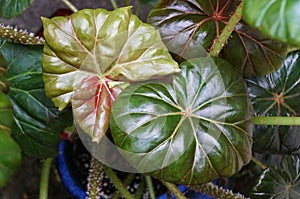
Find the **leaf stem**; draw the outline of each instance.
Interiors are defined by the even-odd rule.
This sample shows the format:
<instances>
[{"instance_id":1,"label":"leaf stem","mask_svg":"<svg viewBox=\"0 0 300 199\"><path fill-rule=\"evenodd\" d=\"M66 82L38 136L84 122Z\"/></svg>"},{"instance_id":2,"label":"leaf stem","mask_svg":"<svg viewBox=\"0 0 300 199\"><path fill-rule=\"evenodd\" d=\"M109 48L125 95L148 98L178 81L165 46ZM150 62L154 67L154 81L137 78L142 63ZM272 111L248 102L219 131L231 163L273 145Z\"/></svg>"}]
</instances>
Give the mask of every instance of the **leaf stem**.
<instances>
[{"instance_id":1,"label":"leaf stem","mask_svg":"<svg viewBox=\"0 0 300 199\"><path fill-rule=\"evenodd\" d=\"M264 165L264 164L254 157L252 157L251 160L256 164L263 170L264 170L268 167Z\"/></svg>"},{"instance_id":2,"label":"leaf stem","mask_svg":"<svg viewBox=\"0 0 300 199\"><path fill-rule=\"evenodd\" d=\"M61 0L62 2L74 12L77 12L79 10L68 0Z\"/></svg>"},{"instance_id":3,"label":"leaf stem","mask_svg":"<svg viewBox=\"0 0 300 199\"><path fill-rule=\"evenodd\" d=\"M138 1L136 6L135 15L139 16L140 11L141 7L141 5L139 1Z\"/></svg>"},{"instance_id":4,"label":"leaf stem","mask_svg":"<svg viewBox=\"0 0 300 199\"><path fill-rule=\"evenodd\" d=\"M115 0L110 0L111 3L114 9L117 9L118 7L118 6Z\"/></svg>"},{"instance_id":5,"label":"leaf stem","mask_svg":"<svg viewBox=\"0 0 300 199\"><path fill-rule=\"evenodd\" d=\"M2 24L0 24L0 38L2 38L8 41L25 45L41 45L45 43L44 39L37 37L34 36L34 33L31 33L25 30L20 30L16 28L10 26L6 26Z\"/></svg>"},{"instance_id":6,"label":"leaf stem","mask_svg":"<svg viewBox=\"0 0 300 199\"><path fill-rule=\"evenodd\" d=\"M289 126L296 125L300 125L300 117L289 117L271 116L254 116L253 119L253 123L256 125L280 125Z\"/></svg>"},{"instance_id":7,"label":"leaf stem","mask_svg":"<svg viewBox=\"0 0 300 199\"><path fill-rule=\"evenodd\" d=\"M51 165L53 158L48 158L43 164L42 168L40 184L39 197L39 199L48 199L48 192L49 182L49 178L51 167Z\"/></svg>"},{"instance_id":8,"label":"leaf stem","mask_svg":"<svg viewBox=\"0 0 300 199\"><path fill-rule=\"evenodd\" d=\"M136 174L132 173L128 175L123 182L123 185L127 187L129 185L133 182L136 176ZM115 191L111 198L112 199L118 199L122 196L121 195L119 191Z\"/></svg>"},{"instance_id":9,"label":"leaf stem","mask_svg":"<svg viewBox=\"0 0 300 199\"><path fill-rule=\"evenodd\" d=\"M178 188L175 184L164 181L160 181L167 187L167 189L173 193L177 199L187 199L185 195L184 197L184 195Z\"/></svg>"},{"instance_id":10,"label":"leaf stem","mask_svg":"<svg viewBox=\"0 0 300 199\"><path fill-rule=\"evenodd\" d=\"M150 199L155 199L156 197L155 198L155 193L152 180L152 177L148 175L145 175L145 178L146 182L150 197Z\"/></svg>"},{"instance_id":11,"label":"leaf stem","mask_svg":"<svg viewBox=\"0 0 300 199\"><path fill-rule=\"evenodd\" d=\"M130 6L130 4L129 0L123 0L125 6Z\"/></svg>"},{"instance_id":12,"label":"leaf stem","mask_svg":"<svg viewBox=\"0 0 300 199\"><path fill-rule=\"evenodd\" d=\"M113 170L109 167L105 165L103 165L103 168L105 172L110 179L114 185L126 199L134 199L133 195L128 191L121 181L117 176Z\"/></svg>"},{"instance_id":13,"label":"leaf stem","mask_svg":"<svg viewBox=\"0 0 300 199\"><path fill-rule=\"evenodd\" d=\"M190 189L196 191L212 196L216 198L236 199L250 199L238 193L236 194L231 191L218 186L211 183L207 183L207 184L198 185L194 185L190 186Z\"/></svg>"},{"instance_id":14,"label":"leaf stem","mask_svg":"<svg viewBox=\"0 0 300 199\"><path fill-rule=\"evenodd\" d=\"M242 1L237 8L234 13L230 18L227 25L225 27L220 35L215 40L213 44L210 49L209 55L213 57L218 57L219 54L229 38L238 22L241 20L242 16L243 1Z\"/></svg>"},{"instance_id":15,"label":"leaf stem","mask_svg":"<svg viewBox=\"0 0 300 199\"><path fill-rule=\"evenodd\" d=\"M90 163L89 175L88 177L87 192L88 198L93 199L97 199L99 196L100 198L100 194L102 187L99 186L103 178L103 169L102 165L98 160L93 157L92 156Z\"/></svg>"},{"instance_id":16,"label":"leaf stem","mask_svg":"<svg viewBox=\"0 0 300 199\"><path fill-rule=\"evenodd\" d=\"M142 198L144 191L146 187L145 176L141 176L141 181L138 188L135 193L135 198L138 199Z\"/></svg>"}]
</instances>

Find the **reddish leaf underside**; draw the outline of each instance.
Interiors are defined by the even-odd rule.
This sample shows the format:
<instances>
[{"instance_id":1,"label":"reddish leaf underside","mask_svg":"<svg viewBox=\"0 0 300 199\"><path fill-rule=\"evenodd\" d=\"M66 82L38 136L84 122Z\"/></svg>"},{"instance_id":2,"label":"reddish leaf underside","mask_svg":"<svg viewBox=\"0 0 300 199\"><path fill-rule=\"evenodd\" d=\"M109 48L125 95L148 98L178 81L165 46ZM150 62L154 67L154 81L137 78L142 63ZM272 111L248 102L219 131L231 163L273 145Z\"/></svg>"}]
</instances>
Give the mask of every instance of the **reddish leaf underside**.
<instances>
[{"instance_id":1,"label":"reddish leaf underside","mask_svg":"<svg viewBox=\"0 0 300 199\"><path fill-rule=\"evenodd\" d=\"M104 135L107 130L109 125L109 121L110 111L112 103L115 99L117 94L118 87L111 89L108 87L108 79L102 80L97 76L92 76L85 79L80 87L75 91L72 100L73 114L75 120L79 126L79 127L84 128L86 133L92 137L92 141L99 142Z\"/></svg>"}]
</instances>

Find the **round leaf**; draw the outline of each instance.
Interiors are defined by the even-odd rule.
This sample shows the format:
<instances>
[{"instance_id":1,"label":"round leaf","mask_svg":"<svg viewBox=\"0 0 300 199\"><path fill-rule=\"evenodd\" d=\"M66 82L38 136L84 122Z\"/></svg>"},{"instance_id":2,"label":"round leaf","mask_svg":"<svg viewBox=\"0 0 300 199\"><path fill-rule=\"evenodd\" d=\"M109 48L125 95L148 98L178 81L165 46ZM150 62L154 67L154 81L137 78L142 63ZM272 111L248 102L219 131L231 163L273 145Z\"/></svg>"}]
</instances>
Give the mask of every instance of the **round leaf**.
<instances>
[{"instance_id":1,"label":"round leaf","mask_svg":"<svg viewBox=\"0 0 300 199\"><path fill-rule=\"evenodd\" d=\"M176 55L185 59L195 58L206 55L206 51L209 51L213 43L219 36L240 1L236 0L213 0L209 1L195 0L188 1L182 0L173 0L169 1L161 1L150 14L148 19L149 23L153 25L159 29L163 40L170 51ZM235 67L240 70L244 76L249 76L264 75L276 70L281 66L287 51L285 44L280 43L270 40L255 29L251 28L242 21L235 28L231 37L228 41L221 53L221 57L227 60Z\"/></svg>"},{"instance_id":2,"label":"round leaf","mask_svg":"<svg viewBox=\"0 0 300 199\"><path fill-rule=\"evenodd\" d=\"M282 67L277 71L263 77L251 78L246 80L250 97L253 105L255 114L265 116L300 116L300 110L299 98L300 94L300 83L299 79L300 73L300 51L295 51L287 56ZM254 140L253 149L258 152L263 153L290 153L300 149L300 133L299 135L300 127L298 126L264 126L259 125L254 127Z\"/></svg>"},{"instance_id":3,"label":"round leaf","mask_svg":"<svg viewBox=\"0 0 300 199\"><path fill-rule=\"evenodd\" d=\"M68 17L58 17L51 19L43 18L44 32L46 43L43 56L43 77L47 94L61 111L72 101L74 118L81 129L91 136L94 141L98 142L107 131L111 104L114 98L109 86L114 81L142 81L154 77L179 72L178 64L173 60L167 49L164 45L157 30L153 27L140 21L137 16L133 15L129 6L111 11L107 11L103 9L91 10L87 9L79 11ZM89 104L91 99L96 99L95 103ZM85 91L86 87L92 91Z\"/></svg>"},{"instance_id":4,"label":"round leaf","mask_svg":"<svg viewBox=\"0 0 300 199\"><path fill-rule=\"evenodd\" d=\"M22 13L25 9L29 7L33 0L0 0L0 17L9 18L15 17L16 16Z\"/></svg>"},{"instance_id":5,"label":"round leaf","mask_svg":"<svg viewBox=\"0 0 300 199\"><path fill-rule=\"evenodd\" d=\"M43 18L44 32L46 43L43 56L43 73L47 94L61 110L70 103L73 92L80 87L82 81L88 77L96 75L102 80L107 77L110 79L118 80L122 78L132 81L136 81L145 80L158 75L165 75L179 71L178 64L172 59L167 50L161 41L159 34L153 27L140 21L136 16L131 13L130 7L108 11L101 9L91 10L87 9L79 11L68 17L58 17L51 19Z\"/></svg>"},{"instance_id":6,"label":"round leaf","mask_svg":"<svg viewBox=\"0 0 300 199\"><path fill-rule=\"evenodd\" d=\"M290 156L286 156L281 163L280 167L276 168L272 167L265 170L260 177L258 183L254 189L254 193L252 194L255 196L250 198L267 199L271 198L274 199L294 199L299 198L300 192L300 181L299 177L300 173L300 160L299 155L292 155Z\"/></svg>"},{"instance_id":7,"label":"round leaf","mask_svg":"<svg viewBox=\"0 0 300 199\"><path fill-rule=\"evenodd\" d=\"M300 0L244 0L244 5L243 16L246 21L251 25L257 28L265 34L279 41L286 42L292 45L300 46L300 39L299 35L300 29L300 25L299 21L300 15Z\"/></svg>"},{"instance_id":8,"label":"round leaf","mask_svg":"<svg viewBox=\"0 0 300 199\"><path fill-rule=\"evenodd\" d=\"M22 152L29 156L41 158L52 157L57 154L57 146L59 142L61 130L70 125L72 120L70 111L60 112L58 110L51 101L45 94L44 85L42 78L42 68L41 64L42 48L38 46L24 46L10 43L0 40L0 52L7 63L6 77L9 84L9 89L8 96L13 106L14 119L14 123L12 127L12 135L22 149Z\"/></svg>"},{"instance_id":9,"label":"round leaf","mask_svg":"<svg viewBox=\"0 0 300 199\"><path fill-rule=\"evenodd\" d=\"M220 176L230 176L251 160L252 129L250 104L246 92L246 88L243 78L226 61L219 59L202 58L183 63L181 74L176 75L172 85L164 83L146 83L129 86L119 95L113 105L110 126L115 143L128 161L140 172L150 172L157 177L167 181L184 184L196 184L208 182Z\"/></svg>"}]
</instances>

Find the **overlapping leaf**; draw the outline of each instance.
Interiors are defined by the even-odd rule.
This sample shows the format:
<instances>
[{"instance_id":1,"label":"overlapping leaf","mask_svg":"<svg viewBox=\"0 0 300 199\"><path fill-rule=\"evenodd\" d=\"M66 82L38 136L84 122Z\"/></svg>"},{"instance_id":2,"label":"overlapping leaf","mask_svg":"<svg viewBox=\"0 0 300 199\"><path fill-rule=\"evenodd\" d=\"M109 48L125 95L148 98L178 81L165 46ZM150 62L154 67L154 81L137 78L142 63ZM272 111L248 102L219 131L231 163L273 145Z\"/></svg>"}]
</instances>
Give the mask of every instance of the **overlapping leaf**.
<instances>
[{"instance_id":1,"label":"overlapping leaf","mask_svg":"<svg viewBox=\"0 0 300 199\"><path fill-rule=\"evenodd\" d=\"M21 152L19 147L10 136L11 132L11 129L13 121L13 117L12 106L7 96L1 92L0 93L0 188L3 187L12 175L16 169L20 164L21 160Z\"/></svg>"},{"instance_id":2,"label":"overlapping leaf","mask_svg":"<svg viewBox=\"0 0 300 199\"><path fill-rule=\"evenodd\" d=\"M51 19L43 19L44 29L44 34L46 41L43 57L43 76L45 83L47 94L55 104L61 110L70 103L74 94L74 104L73 109L76 121L84 131L91 135L94 141L99 141L107 129L110 109L110 102L114 97L113 91L108 87L112 81L139 81L148 79L152 77L179 72L178 64L171 57L163 43L158 32L151 26L140 21L136 16L132 14L130 6L112 11L107 11L103 9L89 10L90 9L82 10L68 17L59 17ZM84 89L87 84L89 89L94 92L87 95ZM90 118L89 122L84 122Z\"/></svg>"},{"instance_id":3,"label":"overlapping leaf","mask_svg":"<svg viewBox=\"0 0 300 199\"><path fill-rule=\"evenodd\" d=\"M289 54L286 58L282 67L277 71L266 76L248 79L247 80L248 88L250 97L253 104L255 114L266 116L300 116L300 110L299 98L300 94L300 83L299 79L300 75L300 52L298 51ZM300 139L300 126L260 126L262 125L254 127L254 140L253 149L258 152L265 153L290 153L299 149L300 145L299 141Z\"/></svg>"},{"instance_id":4,"label":"overlapping leaf","mask_svg":"<svg viewBox=\"0 0 300 199\"><path fill-rule=\"evenodd\" d=\"M299 198L300 194L300 181L299 177L300 175L300 160L299 155L291 155L285 157L281 163L280 168L273 167L266 169L262 174L259 179L258 183L254 189L253 198L266 199L272 198L273 199L294 199Z\"/></svg>"},{"instance_id":5,"label":"overlapping leaf","mask_svg":"<svg viewBox=\"0 0 300 199\"><path fill-rule=\"evenodd\" d=\"M159 28L163 40L171 52L185 59L188 59L203 56L211 47L214 41L220 34L240 1L236 0L213 0L209 1L195 0L170 0L168 1L161 1L150 14L148 19L149 23ZM248 76L263 75L274 71L280 67L286 54L286 45L271 40L264 36L257 30L251 28L242 21L236 27L231 37L221 53L221 57L229 61L232 65L240 70L243 75Z\"/></svg>"},{"instance_id":6,"label":"overlapping leaf","mask_svg":"<svg viewBox=\"0 0 300 199\"><path fill-rule=\"evenodd\" d=\"M20 14L27 8L28 8L33 0L0 0L0 17L11 18L16 16Z\"/></svg>"},{"instance_id":7,"label":"overlapping leaf","mask_svg":"<svg viewBox=\"0 0 300 199\"><path fill-rule=\"evenodd\" d=\"M42 78L42 68L41 64L42 48L34 46L25 46L13 44L4 41L0 41L0 52L6 61L7 65L6 77L10 86L8 96L13 104L14 120L12 135L20 146L25 154L30 156L42 158L48 157L56 155L61 130L72 121L70 113L64 113L66 117L62 117L61 114L51 101L45 94L44 85Z\"/></svg>"},{"instance_id":8,"label":"overlapping leaf","mask_svg":"<svg viewBox=\"0 0 300 199\"><path fill-rule=\"evenodd\" d=\"M299 20L300 16L300 0L270 0L272 1L264 0L245 0L244 3L243 17L248 23L257 28L265 34L275 39L280 41L287 42L292 45L300 46L300 36L299 38L300 26Z\"/></svg>"},{"instance_id":9,"label":"overlapping leaf","mask_svg":"<svg viewBox=\"0 0 300 199\"><path fill-rule=\"evenodd\" d=\"M148 172L153 171L153 175L168 181L186 184L195 184L204 183L220 176L229 176L233 174L250 161L252 138L251 112L245 84L243 78L225 60L217 59L202 58L183 63L181 74L176 75L172 85L164 83L146 83L128 86L118 97L114 103L111 114L111 129L114 141L124 156L140 172Z\"/></svg>"}]
</instances>

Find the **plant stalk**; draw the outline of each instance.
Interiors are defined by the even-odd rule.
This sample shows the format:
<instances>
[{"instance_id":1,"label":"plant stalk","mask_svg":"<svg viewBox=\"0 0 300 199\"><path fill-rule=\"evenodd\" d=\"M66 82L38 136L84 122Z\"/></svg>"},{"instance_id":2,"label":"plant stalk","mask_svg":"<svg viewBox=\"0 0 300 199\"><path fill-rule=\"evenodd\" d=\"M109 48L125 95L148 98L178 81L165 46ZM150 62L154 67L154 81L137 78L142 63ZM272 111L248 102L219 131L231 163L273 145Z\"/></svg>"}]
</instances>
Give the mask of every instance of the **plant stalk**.
<instances>
[{"instance_id":1,"label":"plant stalk","mask_svg":"<svg viewBox=\"0 0 300 199\"><path fill-rule=\"evenodd\" d=\"M254 116L253 119L253 123L256 125L280 125L289 126L296 125L300 125L300 117L289 117L271 116Z\"/></svg>"},{"instance_id":2,"label":"plant stalk","mask_svg":"<svg viewBox=\"0 0 300 199\"><path fill-rule=\"evenodd\" d=\"M211 183L207 183L207 184L198 185L194 185L190 186L190 189L195 191L203 193L214 197L217 198L224 199L222 198L231 199L249 199L238 193L239 194L234 194L231 190L227 190L221 187L218 187L218 186Z\"/></svg>"},{"instance_id":3,"label":"plant stalk","mask_svg":"<svg viewBox=\"0 0 300 199\"><path fill-rule=\"evenodd\" d=\"M213 44L210 49L209 55L213 57L218 57L223 47L224 47L238 22L241 20L242 16L243 2L241 2L237 8L234 13L230 18L227 25L225 27L222 32L219 36L220 37L216 38Z\"/></svg>"},{"instance_id":4,"label":"plant stalk","mask_svg":"<svg viewBox=\"0 0 300 199\"><path fill-rule=\"evenodd\" d=\"M51 167L52 162L53 158L49 158L43 163L41 175L40 186L39 195L40 193L39 199L48 199L48 192L49 182L49 178Z\"/></svg>"},{"instance_id":5,"label":"plant stalk","mask_svg":"<svg viewBox=\"0 0 300 199\"><path fill-rule=\"evenodd\" d=\"M123 0L125 6L130 6L130 4L129 0Z\"/></svg>"},{"instance_id":6,"label":"plant stalk","mask_svg":"<svg viewBox=\"0 0 300 199\"><path fill-rule=\"evenodd\" d=\"M114 185L126 199L134 199L133 195L131 194L123 184L119 178L117 176L113 170L109 167L105 165L103 165L103 168L105 172L110 179Z\"/></svg>"},{"instance_id":7,"label":"plant stalk","mask_svg":"<svg viewBox=\"0 0 300 199\"><path fill-rule=\"evenodd\" d=\"M118 6L115 0L110 0L111 3L114 9L117 9L118 7Z\"/></svg>"},{"instance_id":8,"label":"plant stalk","mask_svg":"<svg viewBox=\"0 0 300 199\"><path fill-rule=\"evenodd\" d=\"M261 162L254 157L252 157L251 160L256 164L263 170L267 169L267 166L266 166Z\"/></svg>"},{"instance_id":9,"label":"plant stalk","mask_svg":"<svg viewBox=\"0 0 300 199\"><path fill-rule=\"evenodd\" d=\"M155 193L152 180L152 177L148 175L146 175L145 178L146 182L150 197L150 199L155 199L156 197L155 198Z\"/></svg>"},{"instance_id":10,"label":"plant stalk","mask_svg":"<svg viewBox=\"0 0 300 199\"><path fill-rule=\"evenodd\" d=\"M138 199L142 198L144 192L146 187L145 177L143 176L141 176L141 181L138 188L135 193L135 198Z\"/></svg>"},{"instance_id":11,"label":"plant stalk","mask_svg":"<svg viewBox=\"0 0 300 199\"><path fill-rule=\"evenodd\" d=\"M168 190L174 194L177 199L187 199L185 195L184 197L184 195L178 188L175 184L163 181L161 181L167 188Z\"/></svg>"},{"instance_id":12,"label":"plant stalk","mask_svg":"<svg viewBox=\"0 0 300 199\"><path fill-rule=\"evenodd\" d=\"M103 169L102 165L96 158L92 157L90 164L89 174L88 179L87 190L87 194L89 199L95 199L100 198L100 194L102 187L99 186L101 182L103 179Z\"/></svg>"},{"instance_id":13,"label":"plant stalk","mask_svg":"<svg viewBox=\"0 0 300 199\"><path fill-rule=\"evenodd\" d=\"M128 175L125 179L124 181L123 179L123 185L126 187L129 185L135 180L136 174L132 173ZM121 195L119 191L115 191L111 198L112 199L118 199L122 196Z\"/></svg>"},{"instance_id":14,"label":"plant stalk","mask_svg":"<svg viewBox=\"0 0 300 199\"><path fill-rule=\"evenodd\" d=\"M77 12L79 10L68 0L61 0L64 4L74 12Z\"/></svg>"},{"instance_id":15,"label":"plant stalk","mask_svg":"<svg viewBox=\"0 0 300 199\"><path fill-rule=\"evenodd\" d=\"M25 30L20 30L16 28L10 26L6 26L2 24L0 24L0 38L2 38L8 41L25 45L41 45L45 43L44 39L37 37L35 37L34 33L31 33Z\"/></svg>"},{"instance_id":16,"label":"plant stalk","mask_svg":"<svg viewBox=\"0 0 300 199\"><path fill-rule=\"evenodd\" d=\"M135 15L139 16L140 11L141 7L141 5L138 0L136 7Z\"/></svg>"}]
</instances>

